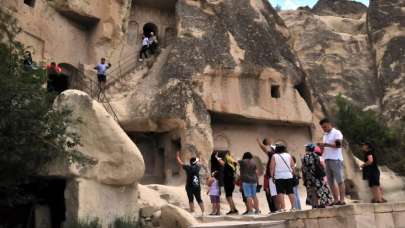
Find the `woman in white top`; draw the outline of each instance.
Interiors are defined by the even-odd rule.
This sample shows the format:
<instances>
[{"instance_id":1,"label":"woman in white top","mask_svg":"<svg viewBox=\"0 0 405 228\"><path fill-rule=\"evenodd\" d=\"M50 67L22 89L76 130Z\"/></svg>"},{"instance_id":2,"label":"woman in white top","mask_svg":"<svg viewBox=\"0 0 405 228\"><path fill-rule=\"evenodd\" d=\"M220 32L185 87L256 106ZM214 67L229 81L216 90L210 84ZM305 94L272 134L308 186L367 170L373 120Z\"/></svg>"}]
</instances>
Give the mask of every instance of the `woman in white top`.
<instances>
[{"instance_id":1,"label":"woman in white top","mask_svg":"<svg viewBox=\"0 0 405 228\"><path fill-rule=\"evenodd\" d=\"M276 145L275 153L272 157L270 166L271 168L271 175L275 183L277 191L277 207L279 211L285 211L285 201L284 197L287 193L289 199L292 206L291 210L295 210L294 206L295 198L293 189L294 185L293 177L294 175L294 168L295 164L290 154L288 154L285 145Z\"/></svg>"}]
</instances>

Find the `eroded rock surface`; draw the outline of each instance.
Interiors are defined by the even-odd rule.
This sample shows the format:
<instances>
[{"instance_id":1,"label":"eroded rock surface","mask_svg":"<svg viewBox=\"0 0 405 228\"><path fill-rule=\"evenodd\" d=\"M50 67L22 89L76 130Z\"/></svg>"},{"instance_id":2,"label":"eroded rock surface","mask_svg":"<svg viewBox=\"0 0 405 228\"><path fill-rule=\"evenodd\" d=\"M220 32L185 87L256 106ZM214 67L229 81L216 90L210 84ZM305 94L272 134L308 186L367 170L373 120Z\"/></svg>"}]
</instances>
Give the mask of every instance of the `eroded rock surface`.
<instances>
[{"instance_id":1,"label":"eroded rock surface","mask_svg":"<svg viewBox=\"0 0 405 228\"><path fill-rule=\"evenodd\" d=\"M55 102L56 108L67 108L72 111L72 118L79 118L81 122L71 127L71 130L78 133L81 137L81 145L78 149L86 155L96 160L97 164L90 168L83 170L70 169L71 174L95 180L102 184L121 186L136 183L143 175L145 169L142 156L136 146L100 103L96 102L83 92L75 90L68 90L61 94Z\"/></svg>"},{"instance_id":2,"label":"eroded rock surface","mask_svg":"<svg viewBox=\"0 0 405 228\"><path fill-rule=\"evenodd\" d=\"M330 16L325 16L317 15L305 10L299 10L295 11L285 11L280 14L285 21L290 30L291 36L290 42L308 76L308 80L314 95L323 106L324 110L328 112L331 107L335 104L335 99L336 95L341 94L363 107L366 107L377 103L377 96L375 93L377 84L375 80L373 56L369 46L368 37L366 31L366 19L364 14L361 19L347 18L338 15Z\"/></svg>"},{"instance_id":3,"label":"eroded rock surface","mask_svg":"<svg viewBox=\"0 0 405 228\"><path fill-rule=\"evenodd\" d=\"M367 6L359 2L347 0L319 0L314 6L312 9L312 12L318 15L324 15L341 16L359 18L367 11Z\"/></svg>"},{"instance_id":4,"label":"eroded rock surface","mask_svg":"<svg viewBox=\"0 0 405 228\"><path fill-rule=\"evenodd\" d=\"M127 97L120 99L113 99L113 103L117 108L123 127L129 131L179 131L186 154L202 154L206 159L214 147L210 113L230 114L244 118L308 126L312 124L311 104L309 89L306 83L305 74L301 69L298 60L286 42L289 33L282 20L267 1L234 1L228 0L210 1L179 0L176 5L177 31L176 41L169 49L166 57L159 56L151 70L144 79L140 79ZM271 88L277 91L280 97L272 98ZM110 92L113 97L125 91Z\"/></svg>"},{"instance_id":5,"label":"eroded rock surface","mask_svg":"<svg viewBox=\"0 0 405 228\"><path fill-rule=\"evenodd\" d=\"M375 54L375 60L379 85L380 99L382 112L388 120L394 120L404 118L403 112L405 111L405 39L405 1L401 0L371 0L368 15L368 27L370 39L372 42L372 47Z\"/></svg>"},{"instance_id":6,"label":"eroded rock surface","mask_svg":"<svg viewBox=\"0 0 405 228\"><path fill-rule=\"evenodd\" d=\"M53 107L60 110L66 108L72 111L71 117L74 119L80 118L80 122L69 127L69 131L74 131L80 135L81 145L78 149L84 154L94 159L98 164L84 168L79 168L73 164L69 167L57 166L51 169L50 175L64 177L68 179L65 193L66 201L67 221L73 222L77 219L98 218L105 228L117 218L132 217L136 218L138 213L137 199L138 195L137 184L144 173L145 168L143 158L137 147L110 115L101 104L90 98L86 93L75 90L68 90L58 96Z\"/></svg>"}]
</instances>

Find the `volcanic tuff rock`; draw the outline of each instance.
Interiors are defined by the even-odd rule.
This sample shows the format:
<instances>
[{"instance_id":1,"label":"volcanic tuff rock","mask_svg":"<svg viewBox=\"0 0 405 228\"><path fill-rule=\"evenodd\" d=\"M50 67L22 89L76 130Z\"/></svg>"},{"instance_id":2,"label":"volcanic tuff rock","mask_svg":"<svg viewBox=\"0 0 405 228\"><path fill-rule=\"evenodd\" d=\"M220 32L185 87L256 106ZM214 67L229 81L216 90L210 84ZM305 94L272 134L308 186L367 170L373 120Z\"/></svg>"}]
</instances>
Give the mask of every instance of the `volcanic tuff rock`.
<instances>
[{"instance_id":1,"label":"volcanic tuff rock","mask_svg":"<svg viewBox=\"0 0 405 228\"><path fill-rule=\"evenodd\" d=\"M368 12L363 14L365 8L361 4L348 1L320 0L311 11L307 10L287 11L280 14L289 28L291 35L290 44L296 52L307 74L314 95L327 111L333 106L334 96L340 93L365 108L372 107L383 114L389 122L403 117L402 113L405 109L404 95L405 31L405 0L371 0ZM358 16L353 16L354 12Z\"/></svg>"},{"instance_id":2,"label":"volcanic tuff rock","mask_svg":"<svg viewBox=\"0 0 405 228\"><path fill-rule=\"evenodd\" d=\"M99 218L104 227L113 222L115 218L121 217L130 218L138 214L138 207L137 203L138 193L137 184L142 177L145 169L144 161L141 154L136 146L110 115L107 112L101 104L93 100L85 92L74 90L67 90L57 97L54 104L54 109L61 110L67 108L72 111L71 117L74 119L80 118L79 122L69 127L69 130L78 133L80 136L81 145L78 149L84 154L95 160L97 164L89 167L79 168L74 165L68 167L59 165L52 167L49 175L54 176L61 176L67 179L65 194L66 202L66 211L67 221L71 222L80 219L86 219Z\"/></svg>"},{"instance_id":3,"label":"volcanic tuff rock","mask_svg":"<svg viewBox=\"0 0 405 228\"><path fill-rule=\"evenodd\" d=\"M289 28L291 35L290 43L300 59L302 65L308 76L308 80L314 95L323 106L324 111L328 112L335 102L335 96L340 93L363 107L376 104L375 86L377 86L375 82L373 56L369 46L368 37L366 31L366 23L365 14L361 19L347 18L340 16L320 16L306 10L297 10L295 11L284 11L280 14Z\"/></svg>"},{"instance_id":4,"label":"volcanic tuff rock","mask_svg":"<svg viewBox=\"0 0 405 228\"><path fill-rule=\"evenodd\" d=\"M355 1L343 0L319 0L314 6L312 9L312 12L318 15L327 16L339 16L352 17L358 19L367 11L367 7L363 4Z\"/></svg>"},{"instance_id":5,"label":"volcanic tuff rock","mask_svg":"<svg viewBox=\"0 0 405 228\"><path fill-rule=\"evenodd\" d=\"M310 125L312 121L310 94L303 72L296 57L286 42L289 34L282 20L266 0L252 1L219 0L211 1L179 0L176 4L177 34L176 42L159 56L149 73L145 78L138 81L134 91L131 87L131 94L124 99L115 99L113 93L113 104L117 109L121 124L128 131L169 131L178 130L188 153L206 154L212 152L213 142L209 112L218 112L253 118ZM279 100L271 99L270 90L272 84L278 85L283 95Z\"/></svg>"},{"instance_id":6,"label":"volcanic tuff rock","mask_svg":"<svg viewBox=\"0 0 405 228\"><path fill-rule=\"evenodd\" d=\"M97 161L97 164L93 167L81 170L77 170L72 166L66 176L75 175L95 180L102 184L120 186L134 184L142 177L145 169L143 159L141 154L136 146L109 114L105 110L101 104L91 99L86 93L75 90L68 90L61 94L55 101L55 107L59 109L67 108L72 111L72 118L80 118L80 123L73 125L70 130L78 133L81 137L81 145L79 150Z\"/></svg>"},{"instance_id":7,"label":"volcanic tuff rock","mask_svg":"<svg viewBox=\"0 0 405 228\"><path fill-rule=\"evenodd\" d=\"M368 29L372 47L375 54L375 66L379 84L381 86L379 91L381 107L384 116L389 120L404 118L405 104L405 0L370 0L370 5L368 13Z\"/></svg>"}]
</instances>

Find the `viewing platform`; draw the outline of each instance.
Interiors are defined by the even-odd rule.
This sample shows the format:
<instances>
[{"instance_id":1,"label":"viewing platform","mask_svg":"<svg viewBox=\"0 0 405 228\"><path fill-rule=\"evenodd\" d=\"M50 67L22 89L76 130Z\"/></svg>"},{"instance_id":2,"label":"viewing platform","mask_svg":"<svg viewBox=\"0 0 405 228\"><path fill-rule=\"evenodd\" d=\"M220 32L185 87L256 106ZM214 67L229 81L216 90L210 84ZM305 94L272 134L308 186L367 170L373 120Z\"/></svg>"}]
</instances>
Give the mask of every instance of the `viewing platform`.
<instances>
[{"instance_id":1,"label":"viewing platform","mask_svg":"<svg viewBox=\"0 0 405 228\"><path fill-rule=\"evenodd\" d=\"M246 228L244 227L255 228L405 228L405 202L398 202L396 203L374 204L355 204L343 206L320 209L307 210L292 212L277 213L269 215L249 216L215 216L200 217L199 219L202 223L191 227L194 228L212 227L219 228Z\"/></svg>"}]
</instances>

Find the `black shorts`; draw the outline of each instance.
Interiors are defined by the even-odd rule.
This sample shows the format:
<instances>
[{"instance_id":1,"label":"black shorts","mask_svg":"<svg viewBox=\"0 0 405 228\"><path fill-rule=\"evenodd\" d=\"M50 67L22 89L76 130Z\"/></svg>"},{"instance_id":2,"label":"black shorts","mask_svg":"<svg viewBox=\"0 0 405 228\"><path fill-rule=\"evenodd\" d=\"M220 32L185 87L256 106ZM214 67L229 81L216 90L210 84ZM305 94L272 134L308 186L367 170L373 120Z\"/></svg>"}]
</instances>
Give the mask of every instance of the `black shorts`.
<instances>
[{"instance_id":1,"label":"black shorts","mask_svg":"<svg viewBox=\"0 0 405 228\"><path fill-rule=\"evenodd\" d=\"M226 197L232 197L235 187L234 179L233 178L229 178L225 177L224 180L224 185L225 193Z\"/></svg>"},{"instance_id":2,"label":"black shorts","mask_svg":"<svg viewBox=\"0 0 405 228\"><path fill-rule=\"evenodd\" d=\"M278 194L294 194L293 187L294 189L294 182L292 178L290 179L276 179L275 182L277 193Z\"/></svg>"},{"instance_id":3,"label":"black shorts","mask_svg":"<svg viewBox=\"0 0 405 228\"><path fill-rule=\"evenodd\" d=\"M98 77L98 81L101 82L106 82L106 75L98 74L97 77Z\"/></svg>"},{"instance_id":4,"label":"black shorts","mask_svg":"<svg viewBox=\"0 0 405 228\"><path fill-rule=\"evenodd\" d=\"M198 203L202 203L203 202L201 198L201 188L186 187L187 196L189 200L189 203L193 203L194 201L194 196L195 198Z\"/></svg>"},{"instance_id":5,"label":"black shorts","mask_svg":"<svg viewBox=\"0 0 405 228\"><path fill-rule=\"evenodd\" d=\"M374 173L369 174L368 179L369 188L370 187L380 186L380 173L378 172Z\"/></svg>"}]
</instances>

